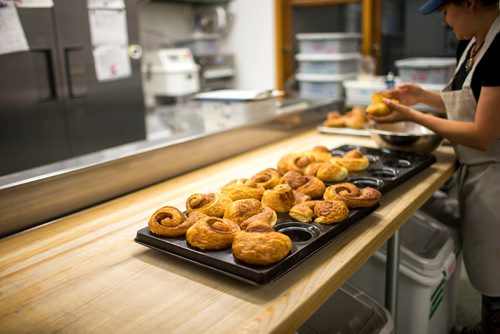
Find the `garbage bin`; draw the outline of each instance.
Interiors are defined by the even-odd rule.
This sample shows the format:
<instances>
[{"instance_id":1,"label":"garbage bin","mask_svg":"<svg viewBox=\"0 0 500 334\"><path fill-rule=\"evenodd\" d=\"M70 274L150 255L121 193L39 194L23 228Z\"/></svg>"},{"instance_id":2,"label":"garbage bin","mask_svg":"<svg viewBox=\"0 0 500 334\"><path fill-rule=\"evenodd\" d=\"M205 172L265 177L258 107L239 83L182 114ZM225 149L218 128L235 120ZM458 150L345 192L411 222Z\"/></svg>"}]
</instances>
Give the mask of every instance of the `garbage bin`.
<instances>
[{"instance_id":1,"label":"garbage bin","mask_svg":"<svg viewBox=\"0 0 500 334\"><path fill-rule=\"evenodd\" d=\"M419 211L400 229L400 257L398 301L396 324L396 333L415 334L435 334L448 333L453 326L456 314L456 310L461 261L461 247L457 231L446 226L424 212ZM362 267L353 275L349 281L380 303L384 303L385 279L385 266L386 258L384 246Z\"/></svg>"},{"instance_id":2,"label":"garbage bin","mask_svg":"<svg viewBox=\"0 0 500 334\"><path fill-rule=\"evenodd\" d=\"M390 314L386 309L353 285L346 283L328 300L322 305L318 311L313 314L297 332L299 334L334 334L338 333L349 334L357 334L374 333L387 334L394 333L394 323Z\"/></svg>"}]
</instances>

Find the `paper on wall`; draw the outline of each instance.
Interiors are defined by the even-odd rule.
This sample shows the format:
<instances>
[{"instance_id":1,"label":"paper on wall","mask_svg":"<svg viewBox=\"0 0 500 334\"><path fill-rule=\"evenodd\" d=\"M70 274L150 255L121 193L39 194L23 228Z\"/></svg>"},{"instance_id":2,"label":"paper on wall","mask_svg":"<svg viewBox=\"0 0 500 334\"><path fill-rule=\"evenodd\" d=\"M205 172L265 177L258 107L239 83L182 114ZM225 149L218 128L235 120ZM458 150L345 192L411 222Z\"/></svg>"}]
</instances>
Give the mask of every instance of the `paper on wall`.
<instances>
[{"instance_id":1,"label":"paper on wall","mask_svg":"<svg viewBox=\"0 0 500 334\"><path fill-rule=\"evenodd\" d=\"M8 2L1 7L0 8L0 54L4 54L28 50L29 49L26 37L19 18L16 7L14 6L12 2Z\"/></svg>"},{"instance_id":2,"label":"paper on wall","mask_svg":"<svg viewBox=\"0 0 500 334\"><path fill-rule=\"evenodd\" d=\"M98 81L107 81L127 77L131 75L131 65L126 46L111 46L101 46L94 48L93 53L97 77Z\"/></svg>"},{"instance_id":3,"label":"paper on wall","mask_svg":"<svg viewBox=\"0 0 500 334\"><path fill-rule=\"evenodd\" d=\"M111 9L89 9L89 19L91 34L92 46L109 45L127 45L128 43L127 25L126 18L126 11L121 9L117 10Z\"/></svg>"},{"instance_id":4,"label":"paper on wall","mask_svg":"<svg viewBox=\"0 0 500 334\"><path fill-rule=\"evenodd\" d=\"M90 9L100 8L117 9L121 9L125 8L125 5L124 0L87 0L87 7Z\"/></svg>"},{"instance_id":5,"label":"paper on wall","mask_svg":"<svg viewBox=\"0 0 500 334\"><path fill-rule=\"evenodd\" d=\"M22 8L50 8L54 6L53 0L17 0L16 2L16 6Z\"/></svg>"}]
</instances>

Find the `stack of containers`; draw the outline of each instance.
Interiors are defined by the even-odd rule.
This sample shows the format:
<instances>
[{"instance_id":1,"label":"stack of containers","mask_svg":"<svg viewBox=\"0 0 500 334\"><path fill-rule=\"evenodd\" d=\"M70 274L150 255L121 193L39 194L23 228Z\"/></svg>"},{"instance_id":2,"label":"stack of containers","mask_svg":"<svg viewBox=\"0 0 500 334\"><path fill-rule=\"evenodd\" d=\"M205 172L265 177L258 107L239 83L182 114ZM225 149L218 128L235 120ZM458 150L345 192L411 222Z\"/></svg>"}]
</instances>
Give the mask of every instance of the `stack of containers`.
<instances>
[{"instance_id":1,"label":"stack of containers","mask_svg":"<svg viewBox=\"0 0 500 334\"><path fill-rule=\"evenodd\" d=\"M361 37L359 33L301 33L296 35L300 52L296 55L296 59L299 63L299 68L296 77L299 83L300 96L308 98L324 98L336 100L340 100L344 98L344 90L341 82L356 77L358 69L358 63L361 56L358 50Z\"/></svg>"}]
</instances>

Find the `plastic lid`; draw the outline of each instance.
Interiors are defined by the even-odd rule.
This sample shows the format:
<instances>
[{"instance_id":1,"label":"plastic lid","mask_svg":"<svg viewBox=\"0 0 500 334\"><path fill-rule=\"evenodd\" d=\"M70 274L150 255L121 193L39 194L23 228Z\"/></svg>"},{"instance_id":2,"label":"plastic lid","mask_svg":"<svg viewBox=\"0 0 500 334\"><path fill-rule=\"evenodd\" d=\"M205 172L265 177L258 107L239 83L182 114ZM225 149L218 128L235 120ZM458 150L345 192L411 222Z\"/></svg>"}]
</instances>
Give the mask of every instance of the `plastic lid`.
<instances>
[{"instance_id":1,"label":"plastic lid","mask_svg":"<svg viewBox=\"0 0 500 334\"><path fill-rule=\"evenodd\" d=\"M409 58L407 59L395 60L395 65L398 67L426 68L445 67L452 66L456 65L456 58Z\"/></svg>"},{"instance_id":2,"label":"plastic lid","mask_svg":"<svg viewBox=\"0 0 500 334\"><path fill-rule=\"evenodd\" d=\"M299 61L329 61L352 60L357 60L361 58L360 53L333 53L327 54L315 53L311 53L303 54L299 53L294 57Z\"/></svg>"},{"instance_id":3,"label":"plastic lid","mask_svg":"<svg viewBox=\"0 0 500 334\"><path fill-rule=\"evenodd\" d=\"M358 33L349 33L334 32L330 33L300 33L295 36L299 40L314 40L335 39L360 39L361 35Z\"/></svg>"},{"instance_id":4,"label":"plastic lid","mask_svg":"<svg viewBox=\"0 0 500 334\"><path fill-rule=\"evenodd\" d=\"M451 230L447 228L441 223L425 213L418 210L400 230L401 251L400 256L401 263L425 276L433 276L442 272L450 255L454 252L454 239Z\"/></svg>"},{"instance_id":5,"label":"plastic lid","mask_svg":"<svg viewBox=\"0 0 500 334\"><path fill-rule=\"evenodd\" d=\"M357 73L337 74L313 74L301 73L297 73L295 78L299 81L303 81L326 82L340 82L346 80L352 79L356 77Z\"/></svg>"}]
</instances>

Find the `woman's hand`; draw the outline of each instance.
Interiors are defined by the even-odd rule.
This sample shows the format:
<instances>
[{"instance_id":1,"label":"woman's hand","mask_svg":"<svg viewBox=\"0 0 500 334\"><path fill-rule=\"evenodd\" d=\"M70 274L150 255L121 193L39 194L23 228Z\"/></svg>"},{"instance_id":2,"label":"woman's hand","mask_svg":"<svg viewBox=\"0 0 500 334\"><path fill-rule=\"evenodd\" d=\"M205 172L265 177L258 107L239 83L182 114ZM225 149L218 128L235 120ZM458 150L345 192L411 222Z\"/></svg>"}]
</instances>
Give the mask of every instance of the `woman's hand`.
<instances>
[{"instance_id":1,"label":"woman's hand","mask_svg":"<svg viewBox=\"0 0 500 334\"><path fill-rule=\"evenodd\" d=\"M414 118L414 114L418 112L409 107L404 105L397 101L386 98L384 98L383 101L391 110L389 114L382 116L368 115L368 118L376 122L383 123L389 123L403 121L412 121Z\"/></svg>"},{"instance_id":2,"label":"woman's hand","mask_svg":"<svg viewBox=\"0 0 500 334\"><path fill-rule=\"evenodd\" d=\"M419 86L414 84L402 84L395 89L387 92L390 97L397 100L402 104L408 106L416 104L422 102L423 96L425 94L425 90Z\"/></svg>"}]
</instances>

